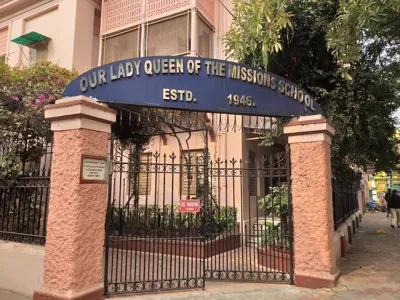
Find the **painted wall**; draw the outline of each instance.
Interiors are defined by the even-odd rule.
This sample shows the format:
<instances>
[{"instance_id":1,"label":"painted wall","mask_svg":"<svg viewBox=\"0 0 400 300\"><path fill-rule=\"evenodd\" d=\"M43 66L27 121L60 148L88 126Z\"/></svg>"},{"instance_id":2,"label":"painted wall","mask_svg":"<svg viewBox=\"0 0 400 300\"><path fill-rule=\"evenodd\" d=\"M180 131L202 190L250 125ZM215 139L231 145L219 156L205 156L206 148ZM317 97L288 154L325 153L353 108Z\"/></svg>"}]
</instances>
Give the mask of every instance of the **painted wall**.
<instances>
[{"instance_id":1,"label":"painted wall","mask_svg":"<svg viewBox=\"0 0 400 300\"><path fill-rule=\"evenodd\" d=\"M51 38L48 47L47 60L69 69L75 68L80 73L85 71L97 65L99 38L93 35L94 17L94 9L101 7L91 0L43 0L22 8L13 14L0 17L0 28L7 26L9 29L9 35L6 56L7 63L11 66L28 65L29 61L29 48L12 42L11 40L24 34L34 31Z\"/></svg>"},{"instance_id":2,"label":"painted wall","mask_svg":"<svg viewBox=\"0 0 400 300\"><path fill-rule=\"evenodd\" d=\"M229 29L232 22L232 18L231 14L226 10L233 11L233 5L232 0L222 0L220 1L215 1L216 8L215 9L216 16L215 23L215 58L222 59L226 59L226 56L224 52L223 38ZM224 6L227 8L225 10Z\"/></svg>"},{"instance_id":3,"label":"painted wall","mask_svg":"<svg viewBox=\"0 0 400 300\"><path fill-rule=\"evenodd\" d=\"M97 66L99 51L99 37L93 35L95 9L99 7L92 2L85 0L77 1L75 32L73 43L74 47L73 52L73 66L80 74L92 68Z\"/></svg>"}]
</instances>

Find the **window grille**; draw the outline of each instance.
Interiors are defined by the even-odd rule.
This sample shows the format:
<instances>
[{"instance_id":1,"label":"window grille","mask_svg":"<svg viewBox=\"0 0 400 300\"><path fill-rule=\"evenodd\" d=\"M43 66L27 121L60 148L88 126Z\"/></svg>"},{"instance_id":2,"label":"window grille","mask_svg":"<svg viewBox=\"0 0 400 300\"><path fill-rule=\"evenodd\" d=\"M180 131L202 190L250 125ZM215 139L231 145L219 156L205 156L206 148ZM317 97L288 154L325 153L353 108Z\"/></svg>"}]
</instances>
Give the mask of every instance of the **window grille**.
<instances>
[{"instance_id":1,"label":"window grille","mask_svg":"<svg viewBox=\"0 0 400 300\"><path fill-rule=\"evenodd\" d=\"M137 27L136 29L116 35L110 37L106 37L103 42L102 64L105 64L116 61L130 58L134 58L139 57L140 35L140 31Z\"/></svg>"},{"instance_id":2,"label":"window grille","mask_svg":"<svg viewBox=\"0 0 400 300\"><path fill-rule=\"evenodd\" d=\"M146 55L149 56L178 55L188 54L190 50L190 44L189 40L190 34L189 21L190 15L186 14L180 16L154 23L147 24L147 32Z\"/></svg>"}]
</instances>

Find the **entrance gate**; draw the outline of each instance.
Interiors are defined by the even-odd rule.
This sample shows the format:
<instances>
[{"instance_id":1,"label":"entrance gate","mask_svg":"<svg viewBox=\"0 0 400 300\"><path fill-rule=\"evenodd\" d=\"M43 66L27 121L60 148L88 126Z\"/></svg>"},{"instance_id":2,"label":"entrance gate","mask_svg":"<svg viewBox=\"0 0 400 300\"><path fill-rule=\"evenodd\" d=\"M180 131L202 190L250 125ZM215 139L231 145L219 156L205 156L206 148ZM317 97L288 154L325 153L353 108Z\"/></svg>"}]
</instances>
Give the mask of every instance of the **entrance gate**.
<instances>
[{"instance_id":1,"label":"entrance gate","mask_svg":"<svg viewBox=\"0 0 400 300\"><path fill-rule=\"evenodd\" d=\"M86 96L107 104L120 112L113 131L120 134L121 141L111 139L111 157L112 168L110 173L105 250L105 294L115 294L205 287L205 280L289 281L293 284L293 240L291 216L289 153L284 149L274 153L266 153L262 160L224 157L222 161L206 146L197 151L183 148L181 142L178 153L141 153L144 135L154 135L154 130L175 129L193 131L193 126L183 126L179 112L187 112L187 119L191 120L191 113L201 114L207 132L216 128L206 113L228 116L221 131L238 128L236 116L241 115L258 120L253 131L272 130L274 125L265 121L265 116L288 117L321 114L321 106L304 89L273 73L228 61L194 57L143 57L119 61L95 68L79 76L68 85L64 93L65 97ZM138 111L147 113L148 123L140 122L141 115ZM97 116L88 111L91 120L97 122ZM111 116L106 122L114 123ZM259 117L264 120L259 124Z\"/></svg>"},{"instance_id":2,"label":"entrance gate","mask_svg":"<svg viewBox=\"0 0 400 300\"><path fill-rule=\"evenodd\" d=\"M110 156L112 167L110 172L105 247L105 295L199 288L205 288L206 280L275 281L293 283L293 242L291 213L289 148L265 155L258 165L235 159L223 160L211 157L207 144L200 151L182 151L178 153L153 153L139 152L134 145L127 145L117 139L112 138ZM258 186L264 197L257 198L253 189Z\"/></svg>"}]
</instances>

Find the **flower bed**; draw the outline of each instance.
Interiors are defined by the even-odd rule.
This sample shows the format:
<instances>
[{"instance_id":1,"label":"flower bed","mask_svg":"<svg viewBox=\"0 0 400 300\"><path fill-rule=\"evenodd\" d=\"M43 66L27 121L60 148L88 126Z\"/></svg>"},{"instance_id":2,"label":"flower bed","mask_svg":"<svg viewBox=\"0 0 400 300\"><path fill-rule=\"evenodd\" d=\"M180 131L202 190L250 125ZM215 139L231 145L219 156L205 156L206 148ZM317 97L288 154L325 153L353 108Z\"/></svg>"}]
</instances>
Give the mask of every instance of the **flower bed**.
<instances>
[{"instance_id":1,"label":"flower bed","mask_svg":"<svg viewBox=\"0 0 400 300\"><path fill-rule=\"evenodd\" d=\"M110 237L110 242L109 247L115 249L120 249L144 252L161 254L165 254L195 258L207 258L229 251L233 250L241 246L241 238L240 234L222 234L214 240L204 242L198 238L171 238L157 239L151 238L143 239L145 238L126 237Z\"/></svg>"},{"instance_id":2,"label":"flower bed","mask_svg":"<svg viewBox=\"0 0 400 300\"><path fill-rule=\"evenodd\" d=\"M258 263L263 266L272 269L286 273L288 273L291 271L290 260L290 254L289 249L285 249L274 247L268 247L270 246L262 248L258 248ZM293 259L294 261L294 256Z\"/></svg>"}]
</instances>

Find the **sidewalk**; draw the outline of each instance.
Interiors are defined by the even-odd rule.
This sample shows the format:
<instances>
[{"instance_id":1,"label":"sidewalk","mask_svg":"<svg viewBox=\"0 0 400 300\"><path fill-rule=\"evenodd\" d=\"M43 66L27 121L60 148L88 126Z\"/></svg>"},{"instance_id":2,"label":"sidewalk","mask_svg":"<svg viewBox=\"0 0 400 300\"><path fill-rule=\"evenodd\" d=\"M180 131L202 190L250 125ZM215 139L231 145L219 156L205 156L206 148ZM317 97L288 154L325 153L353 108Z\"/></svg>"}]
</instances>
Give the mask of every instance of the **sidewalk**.
<instances>
[{"instance_id":1,"label":"sidewalk","mask_svg":"<svg viewBox=\"0 0 400 300\"><path fill-rule=\"evenodd\" d=\"M358 231L353 240L353 244L346 256L341 262L339 266L342 272L338 287L330 289L310 290L284 284L261 284L210 282L206 283L206 291L197 291L174 293L165 293L153 295L143 295L114 298L120 300L136 299L145 300L169 300L176 299L187 300L191 299L198 300L202 299L213 300L227 299L238 300L253 300L268 299L281 300L288 299L292 300L325 299L395 300L400 299L400 229L390 229L390 218L386 218L386 213L370 213L365 215Z\"/></svg>"},{"instance_id":2,"label":"sidewalk","mask_svg":"<svg viewBox=\"0 0 400 300\"><path fill-rule=\"evenodd\" d=\"M400 229L390 229L390 219L386 217L386 213L369 213L364 217L350 250L340 264L342 275L339 282L339 286L331 289L312 290L299 288L285 284L278 284L226 282L206 282L206 291L198 290L119 297L111 298L117 300L191 300L220 300L224 299L241 300L261 300L265 299L284 300L333 299L391 300L400 299ZM28 298L0 291L0 300L30 300Z\"/></svg>"},{"instance_id":3,"label":"sidewalk","mask_svg":"<svg viewBox=\"0 0 400 300\"><path fill-rule=\"evenodd\" d=\"M0 290L0 300L30 300L31 298L15 294L12 293L7 291Z\"/></svg>"}]
</instances>

